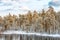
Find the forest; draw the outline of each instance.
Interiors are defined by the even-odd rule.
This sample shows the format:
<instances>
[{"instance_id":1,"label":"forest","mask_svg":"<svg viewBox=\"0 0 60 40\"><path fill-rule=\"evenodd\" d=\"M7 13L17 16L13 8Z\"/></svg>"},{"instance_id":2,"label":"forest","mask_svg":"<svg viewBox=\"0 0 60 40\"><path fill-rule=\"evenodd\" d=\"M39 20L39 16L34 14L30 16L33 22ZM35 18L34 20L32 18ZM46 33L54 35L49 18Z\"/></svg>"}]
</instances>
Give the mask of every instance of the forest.
<instances>
[{"instance_id":1,"label":"forest","mask_svg":"<svg viewBox=\"0 0 60 40\"><path fill-rule=\"evenodd\" d=\"M9 12L9 15L3 16L5 17L0 16L0 32L2 32L8 30L18 30L22 31L31 32L43 33L56 34L56 33L60 34L60 11L56 12L53 7L49 7L49 8L46 12L43 8L42 11L43 12L37 12L35 9L33 12L29 11L28 10L27 14L22 14L24 15L19 14L18 16L13 14L12 16Z\"/></svg>"}]
</instances>

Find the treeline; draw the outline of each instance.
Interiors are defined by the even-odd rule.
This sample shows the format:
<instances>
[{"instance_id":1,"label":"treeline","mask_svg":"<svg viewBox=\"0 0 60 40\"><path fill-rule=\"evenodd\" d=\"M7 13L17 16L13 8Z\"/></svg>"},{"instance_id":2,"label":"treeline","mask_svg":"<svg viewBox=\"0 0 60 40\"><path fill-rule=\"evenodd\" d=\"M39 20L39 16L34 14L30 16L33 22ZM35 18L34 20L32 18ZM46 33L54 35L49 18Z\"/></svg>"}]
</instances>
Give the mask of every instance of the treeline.
<instances>
[{"instance_id":1,"label":"treeline","mask_svg":"<svg viewBox=\"0 0 60 40\"><path fill-rule=\"evenodd\" d=\"M9 12L9 15L2 17L0 15L0 31L11 30L19 30L28 32L32 32L45 33L52 33L52 34L56 33L60 33L60 12L56 12L55 13L54 8L50 7L49 8L46 12L43 8L42 10L43 11L38 13L37 11L32 11L34 12L28 11L28 13L26 14L22 14L24 15L19 14L18 16L14 15L11 15Z\"/></svg>"}]
</instances>

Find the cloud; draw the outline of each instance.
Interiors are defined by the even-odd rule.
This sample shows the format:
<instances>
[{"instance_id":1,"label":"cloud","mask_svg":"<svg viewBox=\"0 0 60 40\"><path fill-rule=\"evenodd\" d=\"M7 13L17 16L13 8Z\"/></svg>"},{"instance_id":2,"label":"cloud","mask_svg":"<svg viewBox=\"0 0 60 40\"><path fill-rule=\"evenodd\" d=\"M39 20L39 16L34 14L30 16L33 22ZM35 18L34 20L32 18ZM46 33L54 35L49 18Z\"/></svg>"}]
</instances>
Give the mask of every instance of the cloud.
<instances>
[{"instance_id":1,"label":"cloud","mask_svg":"<svg viewBox=\"0 0 60 40\"><path fill-rule=\"evenodd\" d=\"M11 6L13 4L9 3L4 3L3 6Z\"/></svg>"},{"instance_id":2,"label":"cloud","mask_svg":"<svg viewBox=\"0 0 60 40\"><path fill-rule=\"evenodd\" d=\"M21 10L27 11L30 10L27 6L21 6L20 9Z\"/></svg>"},{"instance_id":3,"label":"cloud","mask_svg":"<svg viewBox=\"0 0 60 40\"><path fill-rule=\"evenodd\" d=\"M28 0L19 0L25 2L30 1Z\"/></svg>"},{"instance_id":4,"label":"cloud","mask_svg":"<svg viewBox=\"0 0 60 40\"><path fill-rule=\"evenodd\" d=\"M59 6L60 5L59 2L57 1L53 0L54 1L48 0L0 0L0 12L5 12L3 13L10 12L16 13L27 12L29 10L33 11L34 10L39 11L44 8L46 8L51 5L54 6ZM57 2L58 2L59 3L55 3Z\"/></svg>"},{"instance_id":5,"label":"cloud","mask_svg":"<svg viewBox=\"0 0 60 40\"><path fill-rule=\"evenodd\" d=\"M38 0L40 1L36 0L1 0L2 3L0 5L0 11L5 11L3 12L8 11L6 12L10 11L14 11L13 12L17 11L18 12L22 11L25 12L23 11L34 10L39 10L44 7L42 6L45 5L49 2L45 0ZM45 2L45 3L44 4L44 2Z\"/></svg>"},{"instance_id":6,"label":"cloud","mask_svg":"<svg viewBox=\"0 0 60 40\"><path fill-rule=\"evenodd\" d=\"M0 6L11 6L13 4L9 3L1 3Z\"/></svg>"},{"instance_id":7,"label":"cloud","mask_svg":"<svg viewBox=\"0 0 60 40\"><path fill-rule=\"evenodd\" d=\"M53 2L57 2L59 0L53 0Z\"/></svg>"},{"instance_id":8,"label":"cloud","mask_svg":"<svg viewBox=\"0 0 60 40\"><path fill-rule=\"evenodd\" d=\"M30 0L11 0L11 1L22 2L28 2Z\"/></svg>"},{"instance_id":9,"label":"cloud","mask_svg":"<svg viewBox=\"0 0 60 40\"><path fill-rule=\"evenodd\" d=\"M60 5L60 1L54 0L55 1L50 1L48 5L51 6L59 7Z\"/></svg>"},{"instance_id":10,"label":"cloud","mask_svg":"<svg viewBox=\"0 0 60 40\"><path fill-rule=\"evenodd\" d=\"M0 10L2 12L12 12L13 11L14 12L18 10L12 9L3 9L5 10Z\"/></svg>"}]
</instances>

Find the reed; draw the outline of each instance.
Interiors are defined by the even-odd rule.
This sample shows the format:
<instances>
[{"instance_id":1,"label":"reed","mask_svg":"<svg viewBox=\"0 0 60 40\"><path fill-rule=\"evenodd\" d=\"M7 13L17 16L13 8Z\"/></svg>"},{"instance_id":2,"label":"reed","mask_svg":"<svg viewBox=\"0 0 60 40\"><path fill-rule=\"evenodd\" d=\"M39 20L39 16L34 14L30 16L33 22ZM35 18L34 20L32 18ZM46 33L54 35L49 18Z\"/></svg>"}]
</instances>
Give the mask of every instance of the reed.
<instances>
[{"instance_id":1,"label":"reed","mask_svg":"<svg viewBox=\"0 0 60 40\"><path fill-rule=\"evenodd\" d=\"M49 7L49 8L46 12L43 8L42 10L43 11L38 13L36 10L32 12L30 11L28 11L28 13L24 15L23 13L23 15L19 14L18 16L14 15L12 15L9 13L10 14L3 17L0 16L0 31L11 30L19 30L23 31L32 32L44 33L48 33L53 34L60 33L60 12L55 12L53 7Z\"/></svg>"}]
</instances>

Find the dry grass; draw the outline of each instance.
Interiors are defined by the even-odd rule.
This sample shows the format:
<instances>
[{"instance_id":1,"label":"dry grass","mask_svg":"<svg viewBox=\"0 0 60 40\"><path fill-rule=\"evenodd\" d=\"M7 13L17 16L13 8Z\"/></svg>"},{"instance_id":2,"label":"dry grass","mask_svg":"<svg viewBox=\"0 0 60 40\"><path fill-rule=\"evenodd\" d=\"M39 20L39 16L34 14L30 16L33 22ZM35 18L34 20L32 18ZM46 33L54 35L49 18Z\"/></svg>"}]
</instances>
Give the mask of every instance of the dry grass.
<instances>
[{"instance_id":1,"label":"dry grass","mask_svg":"<svg viewBox=\"0 0 60 40\"><path fill-rule=\"evenodd\" d=\"M31 31L31 32L41 32L42 33L42 32L46 32L46 33L60 33L60 12L55 12L54 9L52 7L49 7L49 10L47 11L44 10L44 8L41 13L38 13L37 11L31 12L31 11L28 11L28 13L24 15L21 15L19 14L17 17L16 15L12 15L10 14L4 17L0 17L0 26L3 27L1 28L2 31L2 28L3 28L4 30L10 29L10 30L13 29L16 30L19 29L23 31L27 31L28 32L28 31ZM20 16L18 17L18 16Z\"/></svg>"}]
</instances>

